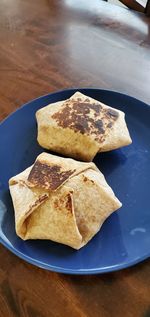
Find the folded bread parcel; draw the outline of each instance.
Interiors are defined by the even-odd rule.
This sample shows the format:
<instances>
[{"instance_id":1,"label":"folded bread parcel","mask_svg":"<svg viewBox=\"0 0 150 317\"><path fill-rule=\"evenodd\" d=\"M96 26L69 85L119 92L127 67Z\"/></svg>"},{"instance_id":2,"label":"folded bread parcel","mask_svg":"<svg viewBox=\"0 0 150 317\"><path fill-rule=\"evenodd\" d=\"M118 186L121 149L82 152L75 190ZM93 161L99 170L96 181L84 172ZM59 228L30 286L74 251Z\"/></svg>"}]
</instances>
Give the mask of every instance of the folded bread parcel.
<instances>
[{"instance_id":1,"label":"folded bread parcel","mask_svg":"<svg viewBox=\"0 0 150 317\"><path fill-rule=\"evenodd\" d=\"M103 223L111 213L121 207L121 204L107 183L102 173L97 168L95 164L76 161L72 159L62 158L46 153L42 153L37 158L34 164L19 174L13 177L9 180L10 192L12 197L15 213L16 234L24 240L31 239L46 239L68 245L75 249L79 249L85 245L100 229Z\"/></svg>"},{"instance_id":2,"label":"folded bread parcel","mask_svg":"<svg viewBox=\"0 0 150 317\"><path fill-rule=\"evenodd\" d=\"M77 159L85 161L92 161L95 155L99 152L103 152L108 151L128 145L132 142L129 133L125 120L125 114L121 111L108 106L103 103L85 95L77 91L73 96L66 100L56 102L38 110L36 114L38 129L38 133L37 140L42 147L62 154Z\"/></svg>"}]
</instances>

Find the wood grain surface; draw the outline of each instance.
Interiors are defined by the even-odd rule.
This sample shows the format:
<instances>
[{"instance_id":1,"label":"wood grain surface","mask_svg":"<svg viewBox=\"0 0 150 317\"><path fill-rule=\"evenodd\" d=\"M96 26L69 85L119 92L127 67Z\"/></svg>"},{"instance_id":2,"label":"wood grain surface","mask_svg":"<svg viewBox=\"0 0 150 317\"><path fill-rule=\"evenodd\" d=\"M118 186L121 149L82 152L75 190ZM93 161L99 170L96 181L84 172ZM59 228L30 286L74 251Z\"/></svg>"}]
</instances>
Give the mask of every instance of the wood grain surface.
<instances>
[{"instance_id":1,"label":"wood grain surface","mask_svg":"<svg viewBox=\"0 0 150 317\"><path fill-rule=\"evenodd\" d=\"M0 0L0 120L4 119L7 115L26 102L43 94L67 87L97 87L115 90L132 95L150 104L150 19L144 15L97 0L88 1L84 0ZM111 274L92 276L69 276L45 271L28 264L11 253L0 245L0 317L117 317L150 317L150 264L148 260L132 268Z\"/></svg>"}]
</instances>

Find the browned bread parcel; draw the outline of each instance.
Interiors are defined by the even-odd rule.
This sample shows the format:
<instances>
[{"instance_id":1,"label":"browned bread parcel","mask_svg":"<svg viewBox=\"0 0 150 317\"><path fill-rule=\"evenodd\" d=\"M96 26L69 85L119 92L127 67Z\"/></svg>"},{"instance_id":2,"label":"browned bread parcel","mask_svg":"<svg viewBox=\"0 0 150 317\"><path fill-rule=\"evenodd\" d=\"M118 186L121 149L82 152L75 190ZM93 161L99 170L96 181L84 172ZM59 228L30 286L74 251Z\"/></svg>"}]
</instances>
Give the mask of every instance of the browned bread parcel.
<instances>
[{"instance_id":1,"label":"browned bread parcel","mask_svg":"<svg viewBox=\"0 0 150 317\"><path fill-rule=\"evenodd\" d=\"M88 161L92 161L95 155L99 152L103 152L115 149L129 144L132 142L126 125L124 112L114 109L90 97L84 95L77 91L73 96L66 100L57 102L49 105L37 111L36 115L38 126L38 142L42 147L79 160Z\"/></svg>"},{"instance_id":2,"label":"browned bread parcel","mask_svg":"<svg viewBox=\"0 0 150 317\"><path fill-rule=\"evenodd\" d=\"M81 162L66 158L62 158L46 153L42 153L37 158L34 164L19 174L10 179L9 184L15 212L15 223L17 235L24 240L31 239L46 239L55 241L72 247L78 249L85 245L100 229L103 223L111 213L121 207L121 203L116 197L104 178L103 174L99 171L94 163L89 163Z\"/></svg>"}]
</instances>

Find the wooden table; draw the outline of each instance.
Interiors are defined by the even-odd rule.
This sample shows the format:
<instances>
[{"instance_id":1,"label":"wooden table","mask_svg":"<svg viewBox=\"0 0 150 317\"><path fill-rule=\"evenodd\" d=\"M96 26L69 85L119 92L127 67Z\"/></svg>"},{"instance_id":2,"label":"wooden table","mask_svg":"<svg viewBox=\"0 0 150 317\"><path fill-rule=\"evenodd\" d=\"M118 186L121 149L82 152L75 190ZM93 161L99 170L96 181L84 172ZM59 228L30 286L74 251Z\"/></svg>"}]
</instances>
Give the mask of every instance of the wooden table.
<instances>
[{"instance_id":1,"label":"wooden table","mask_svg":"<svg viewBox=\"0 0 150 317\"><path fill-rule=\"evenodd\" d=\"M150 19L140 14L97 0L88 1L74 0L15 0L11 1L1 0L0 5L0 119L4 118L22 104L38 96L66 87L99 87L110 89L129 94L150 104ZM150 264L148 260L132 268L111 274L95 276L67 276L42 270L24 262L11 253L0 245L0 317L86 317L150 317Z\"/></svg>"}]
</instances>

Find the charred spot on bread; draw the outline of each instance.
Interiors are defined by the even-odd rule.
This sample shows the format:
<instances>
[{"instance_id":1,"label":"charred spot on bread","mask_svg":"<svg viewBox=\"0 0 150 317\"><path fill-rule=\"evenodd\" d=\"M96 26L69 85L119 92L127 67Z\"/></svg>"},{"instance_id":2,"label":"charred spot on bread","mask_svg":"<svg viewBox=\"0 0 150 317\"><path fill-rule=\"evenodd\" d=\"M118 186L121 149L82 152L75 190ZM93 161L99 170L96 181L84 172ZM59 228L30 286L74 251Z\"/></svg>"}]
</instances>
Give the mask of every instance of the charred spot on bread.
<instances>
[{"instance_id":1,"label":"charred spot on bread","mask_svg":"<svg viewBox=\"0 0 150 317\"><path fill-rule=\"evenodd\" d=\"M57 165L49 165L44 162L40 162L38 159L33 166L33 167L28 177L29 186L32 187L36 186L39 187L47 189L55 190L56 189L66 180L76 171L74 170L61 171L61 166Z\"/></svg>"},{"instance_id":2,"label":"charred spot on bread","mask_svg":"<svg viewBox=\"0 0 150 317\"><path fill-rule=\"evenodd\" d=\"M80 133L80 134L93 135L96 140L101 142L104 141L107 130L111 128L119 116L119 112L108 107L106 108L102 106L99 102L95 102L90 103L90 101L87 97L85 100L79 100L80 98L76 100L67 100L63 105L61 109L53 114L52 117L57 123L60 127L64 128L68 128Z\"/></svg>"}]
</instances>

